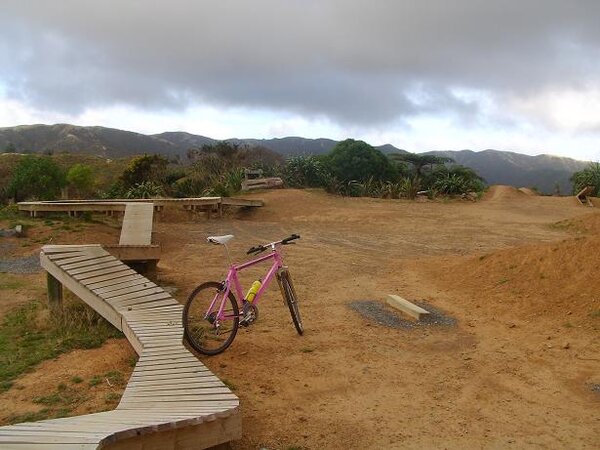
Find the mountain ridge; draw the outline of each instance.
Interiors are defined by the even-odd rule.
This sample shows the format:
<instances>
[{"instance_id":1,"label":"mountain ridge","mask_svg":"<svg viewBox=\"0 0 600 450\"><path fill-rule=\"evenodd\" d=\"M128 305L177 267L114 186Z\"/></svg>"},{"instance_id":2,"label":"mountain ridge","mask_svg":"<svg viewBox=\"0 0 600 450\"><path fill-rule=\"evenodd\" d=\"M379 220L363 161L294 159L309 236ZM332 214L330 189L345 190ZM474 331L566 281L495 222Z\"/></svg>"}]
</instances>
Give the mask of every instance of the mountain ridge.
<instances>
[{"instance_id":1,"label":"mountain ridge","mask_svg":"<svg viewBox=\"0 0 600 450\"><path fill-rule=\"evenodd\" d=\"M92 154L108 158L126 157L146 153L160 153L170 158L185 161L188 149L216 143L220 140L183 131L170 131L150 135L124 130L99 126L79 126L68 124L57 124L51 125L37 124L0 128L0 152L12 145L17 152L22 151L37 153L66 152ZM563 193L570 192L571 186L569 179L573 173L586 167L590 163L569 158L544 154L533 156L512 152L489 149L477 152L470 150L451 150L424 152L424 153L450 157L457 163L473 168L490 184L508 184L516 186L535 187L545 193L554 193L556 186ZM318 154L328 153L339 141L326 138L310 139L297 136L269 139L239 138L224 139L228 142L264 147L286 156ZM374 147L386 153L401 153L406 151L389 144Z\"/></svg>"}]
</instances>

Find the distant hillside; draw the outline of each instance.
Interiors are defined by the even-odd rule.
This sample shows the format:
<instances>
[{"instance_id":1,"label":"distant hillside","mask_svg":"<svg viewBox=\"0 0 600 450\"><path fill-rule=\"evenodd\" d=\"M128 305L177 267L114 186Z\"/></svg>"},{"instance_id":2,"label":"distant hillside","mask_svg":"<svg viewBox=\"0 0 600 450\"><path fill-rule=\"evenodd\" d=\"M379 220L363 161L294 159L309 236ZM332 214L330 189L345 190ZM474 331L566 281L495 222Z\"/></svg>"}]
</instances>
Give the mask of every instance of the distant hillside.
<instances>
[{"instance_id":1,"label":"distant hillside","mask_svg":"<svg viewBox=\"0 0 600 450\"><path fill-rule=\"evenodd\" d=\"M114 158L146 153L159 153L172 156L180 152L179 148L170 141L157 138L138 133L103 127L82 127L66 124L57 124L55 125L28 125L4 128L0 128L0 150L4 150L9 143L13 144L17 152L50 153L68 152L73 153L82 153Z\"/></svg>"},{"instance_id":2,"label":"distant hillside","mask_svg":"<svg viewBox=\"0 0 600 450\"><path fill-rule=\"evenodd\" d=\"M101 127L83 127L66 124L54 125L26 125L14 127L0 128L0 151L4 150L10 142L15 146L17 152L54 153L64 152L89 154L113 158L146 153L160 153L171 157L178 156L185 159L188 149L217 142L217 140L207 137L183 132L166 132L152 135L148 135L116 129ZM226 141L253 146L262 146L286 156L306 154L323 154L329 152L338 142L330 139L309 139L298 137L286 137L271 139L228 139ZM403 152L388 144L377 148L385 152Z\"/></svg>"},{"instance_id":3,"label":"distant hillside","mask_svg":"<svg viewBox=\"0 0 600 450\"><path fill-rule=\"evenodd\" d=\"M428 153L452 158L456 163L472 168L485 179L488 184L504 184L519 187L534 187L542 192L550 194L555 192L556 183L559 183L561 194L570 194L572 187L569 179L574 172L579 171L586 167L589 163L568 158L546 155L530 156L517 153L492 150L477 152L466 150L460 151L437 151Z\"/></svg>"},{"instance_id":4,"label":"distant hillside","mask_svg":"<svg viewBox=\"0 0 600 450\"><path fill-rule=\"evenodd\" d=\"M148 135L116 129L101 127L83 127L66 124L54 125L27 125L14 127L0 128L0 153L11 143L18 152L49 153L81 153L113 158L149 153L159 153L172 158L180 158L183 162L187 161L187 151L191 148L196 148L206 144L212 144L218 141L208 137L182 132L168 132L152 135ZM451 157L458 163L473 168L491 184L507 184L519 187L535 187L546 193L553 193L557 182L562 193L571 193L570 176L576 171L583 169L588 163L571 159L545 155L529 156L516 153L490 150L480 152L464 151L439 151L430 153ZM308 139L300 137L286 137L271 139L228 139L229 142L264 147L286 156L293 155L323 154L329 152L338 142L330 139ZM376 147L385 153L406 152L388 144Z\"/></svg>"}]
</instances>

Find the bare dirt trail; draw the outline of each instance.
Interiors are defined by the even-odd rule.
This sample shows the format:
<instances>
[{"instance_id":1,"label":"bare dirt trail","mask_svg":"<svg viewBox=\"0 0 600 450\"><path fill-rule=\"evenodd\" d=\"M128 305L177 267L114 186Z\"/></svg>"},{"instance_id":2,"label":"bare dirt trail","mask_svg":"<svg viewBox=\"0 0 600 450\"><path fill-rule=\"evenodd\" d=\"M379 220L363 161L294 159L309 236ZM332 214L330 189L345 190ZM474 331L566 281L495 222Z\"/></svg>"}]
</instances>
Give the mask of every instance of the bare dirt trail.
<instances>
[{"instance_id":1,"label":"bare dirt trail","mask_svg":"<svg viewBox=\"0 0 600 450\"><path fill-rule=\"evenodd\" d=\"M200 359L235 390L242 403L244 437L233 445L235 449L268 449L493 448L595 448L599 431L600 394L590 388L600 382L598 355L598 284L579 279L576 271L552 272L553 255L586 255L584 248L576 245L594 232L598 216L593 209L580 207L574 199L517 194L476 202L417 202L333 197L319 191L285 190L251 194L266 201L266 207L207 221L203 216L192 221L182 213L167 213L155 226L157 240L163 244L163 257L159 265L160 282L177 287L176 297L183 301L197 283L223 277L226 264L222 248L204 243L207 234L236 234L231 247L234 260L242 260L248 247L297 232L303 236L297 245L286 247L286 258L300 296L305 336L297 336L275 285L261 302L260 320L250 330L242 329L233 345L223 355ZM422 327L411 330L393 329L369 321L347 306L354 300L383 300L388 293L396 293L412 300L426 300L458 320L456 327ZM549 295L567 299L560 305L543 307ZM588 268L597 254L592 243L585 264ZM244 277L247 286L261 273L254 270ZM582 216L576 227L566 221Z\"/></svg>"},{"instance_id":2,"label":"bare dirt trail","mask_svg":"<svg viewBox=\"0 0 600 450\"><path fill-rule=\"evenodd\" d=\"M484 201L477 203L423 203L330 197L320 191L283 191L263 193L267 206L241 219L196 223L191 236L188 224L159 224L159 239L168 245L163 267L175 285L182 286L181 300L197 281L220 278L224 265L222 249L204 244L206 234L236 234L232 252L238 260L248 246L297 232L304 238L294 247L287 248L287 259L301 296L306 335L297 338L275 288L264 301L259 322L250 331L243 330L232 347L222 355L203 361L238 389L244 416L244 438L235 448L457 448L593 448L598 429L598 397L588 387L598 373L596 362L577 359L573 354L597 338L597 330L577 328L563 330L563 318L544 318L536 324L525 324L521 315L497 317L494 305L476 289L462 290L452 280L452 271L460 274L460 255L480 255L525 244L555 242L571 235L553 224L579 215L592 214L569 199L522 195L518 200ZM460 321L456 329L429 328L406 331L386 328L365 320L346 306L353 300L380 299L393 292L440 306ZM475 296L484 306L467 311ZM567 338L574 350L560 349ZM568 368L560 362L570 354Z\"/></svg>"}]
</instances>

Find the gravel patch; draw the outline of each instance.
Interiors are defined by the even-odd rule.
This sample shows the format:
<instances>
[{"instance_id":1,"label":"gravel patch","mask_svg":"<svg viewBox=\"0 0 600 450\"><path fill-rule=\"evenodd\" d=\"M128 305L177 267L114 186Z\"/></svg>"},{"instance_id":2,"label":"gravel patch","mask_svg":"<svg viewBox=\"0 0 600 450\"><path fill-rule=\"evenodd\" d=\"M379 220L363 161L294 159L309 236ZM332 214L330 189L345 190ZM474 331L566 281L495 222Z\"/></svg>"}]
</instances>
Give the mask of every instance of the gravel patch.
<instances>
[{"instance_id":1,"label":"gravel patch","mask_svg":"<svg viewBox=\"0 0 600 450\"><path fill-rule=\"evenodd\" d=\"M0 272L21 274L30 273L35 273L40 271L41 269L39 258L39 254L35 254L30 256L17 258L4 259L0 260Z\"/></svg>"},{"instance_id":2,"label":"gravel patch","mask_svg":"<svg viewBox=\"0 0 600 450\"><path fill-rule=\"evenodd\" d=\"M593 384L592 383L591 388L592 391L600 394L600 384Z\"/></svg>"},{"instance_id":3,"label":"gravel patch","mask_svg":"<svg viewBox=\"0 0 600 450\"><path fill-rule=\"evenodd\" d=\"M379 301L367 300L352 301L348 306L365 318L381 325L393 328L409 330L423 327L438 326L447 326L451 327L456 325L457 320L424 301L414 301L413 303L425 309L430 312L430 316L420 321L412 320L402 317L401 313L396 312L386 305Z\"/></svg>"}]
</instances>

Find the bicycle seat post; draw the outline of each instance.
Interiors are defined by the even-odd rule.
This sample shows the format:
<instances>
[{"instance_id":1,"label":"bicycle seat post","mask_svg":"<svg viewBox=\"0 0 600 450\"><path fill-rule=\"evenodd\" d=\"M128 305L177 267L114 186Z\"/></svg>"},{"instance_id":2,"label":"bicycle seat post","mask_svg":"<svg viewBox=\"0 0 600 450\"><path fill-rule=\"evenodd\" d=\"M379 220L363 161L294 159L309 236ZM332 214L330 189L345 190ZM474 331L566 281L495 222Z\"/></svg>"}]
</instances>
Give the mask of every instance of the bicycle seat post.
<instances>
[{"instance_id":1,"label":"bicycle seat post","mask_svg":"<svg viewBox=\"0 0 600 450\"><path fill-rule=\"evenodd\" d=\"M225 248L229 263L229 267L231 267L233 265L232 261L228 247L226 243L223 244L223 245Z\"/></svg>"}]
</instances>

